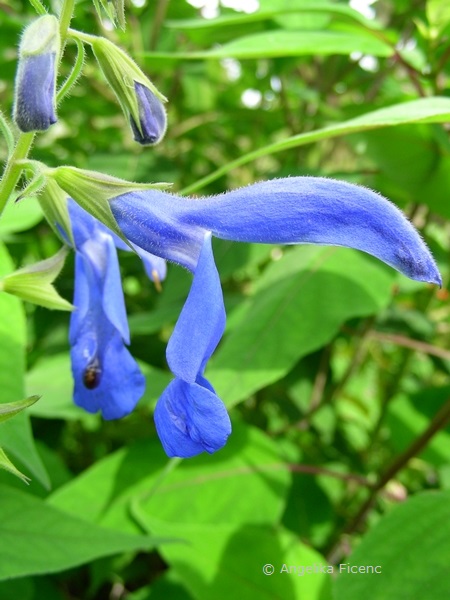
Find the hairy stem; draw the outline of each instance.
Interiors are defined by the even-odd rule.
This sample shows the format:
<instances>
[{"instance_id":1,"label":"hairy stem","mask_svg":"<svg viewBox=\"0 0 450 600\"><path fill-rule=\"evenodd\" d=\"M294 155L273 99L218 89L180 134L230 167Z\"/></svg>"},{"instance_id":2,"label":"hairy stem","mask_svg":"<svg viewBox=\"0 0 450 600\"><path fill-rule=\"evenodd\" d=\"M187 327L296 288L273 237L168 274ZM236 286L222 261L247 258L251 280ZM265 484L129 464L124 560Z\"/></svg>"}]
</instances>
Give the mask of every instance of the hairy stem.
<instances>
[{"instance_id":1,"label":"hairy stem","mask_svg":"<svg viewBox=\"0 0 450 600\"><path fill-rule=\"evenodd\" d=\"M27 157L32 145L34 138L34 132L29 133L22 133L18 139L15 147L8 161L1 181L0 182L0 215L1 215L10 197L13 192L22 172L22 166L16 162Z\"/></svg>"}]
</instances>

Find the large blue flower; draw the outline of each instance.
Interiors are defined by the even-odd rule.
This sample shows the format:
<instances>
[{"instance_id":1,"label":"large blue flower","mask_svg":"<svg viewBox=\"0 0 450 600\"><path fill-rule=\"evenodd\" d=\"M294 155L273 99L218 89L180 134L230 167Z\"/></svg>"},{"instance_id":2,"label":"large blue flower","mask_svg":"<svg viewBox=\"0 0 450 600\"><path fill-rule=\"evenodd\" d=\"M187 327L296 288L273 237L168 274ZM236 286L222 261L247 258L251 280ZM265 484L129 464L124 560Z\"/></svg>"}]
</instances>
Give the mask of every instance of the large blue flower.
<instances>
[{"instance_id":1,"label":"large blue flower","mask_svg":"<svg viewBox=\"0 0 450 600\"><path fill-rule=\"evenodd\" d=\"M126 347L129 342L129 332L117 256L116 246L130 250L118 237L73 201L69 200L69 212L76 252L75 265L75 279L74 310L71 317L70 334L72 370L75 384L74 399L76 404L93 413L100 411L105 419L113 419L123 417L133 410L145 390L145 380L137 364ZM165 261L140 249L136 249L143 259L148 275L157 282L165 278Z\"/></svg>"},{"instance_id":2,"label":"large blue flower","mask_svg":"<svg viewBox=\"0 0 450 600\"><path fill-rule=\"evenodd\" d=\"M113 198L110 203L113 214L125 235L131 242L153 254L180 264L194 273L194 280L187 300L168 345L167 360L175 378L158 401L155 413L156 427L168 456L190 457L203 451L214 452L224 445L231 429L226 409L203 374L207 362L222 336L225 320L222 293L211 249L211 235L224 239L250 242L292 244L305 243L346 246L364 251L378 258L412 279L441 284L439 272L428 249L414 228L394 205L379 195L365 188L324 178L297 177L262 182L221 195L195 199L180 197L153 189L126 193Z\"/></svg>"}]
</instances>

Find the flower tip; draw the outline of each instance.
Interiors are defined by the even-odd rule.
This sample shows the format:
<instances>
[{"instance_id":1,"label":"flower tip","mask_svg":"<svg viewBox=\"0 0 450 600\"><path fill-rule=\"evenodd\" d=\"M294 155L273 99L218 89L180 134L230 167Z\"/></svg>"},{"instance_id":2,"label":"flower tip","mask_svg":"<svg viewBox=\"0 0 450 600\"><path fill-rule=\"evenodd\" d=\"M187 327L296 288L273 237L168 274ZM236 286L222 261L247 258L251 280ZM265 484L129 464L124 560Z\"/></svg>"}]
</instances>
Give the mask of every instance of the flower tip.
<instances>
[{"instance_id":1,"label":"flower tip","mask_svg":"<svg viewBox=\"0 0 450 600\"><path fill-rule=\"evenodd\" d=\"M156 429L166 454L170 457L191 458L205 451L211 454L221 449L226 443L231 431L231 423L225 407L219 398L212 391L197 384L190 384L177 378L170 383L158 401L154 415Z\"/></svg>"},{"instance_id":2,"label":"flower tip","mask_svg":"<svg viewBox=\"0 0 450 600\"><path fill-rule=\"evenodd\" d=\"M150 89L139 82L135 82L135 89L139 113L139 125L131 115L130 122L134 135L134 140L143 145L154 145L160 142L164 136L167 125L167 119L165 110L162 103Z\"/></svg>"}]
</instances>

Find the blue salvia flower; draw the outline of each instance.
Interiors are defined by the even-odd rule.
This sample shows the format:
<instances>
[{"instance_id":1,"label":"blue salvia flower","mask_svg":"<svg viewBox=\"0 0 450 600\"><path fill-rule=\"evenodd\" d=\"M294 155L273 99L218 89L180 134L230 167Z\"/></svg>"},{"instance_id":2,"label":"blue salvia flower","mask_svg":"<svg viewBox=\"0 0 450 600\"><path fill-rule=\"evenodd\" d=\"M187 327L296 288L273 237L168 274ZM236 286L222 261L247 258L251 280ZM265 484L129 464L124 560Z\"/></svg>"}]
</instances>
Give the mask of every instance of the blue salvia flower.
<instances>
[{"instance_id":1,"label":"blue salvia flower","mask_svg":"<svg viewBox=\"0 0 450 600\"><path fill-rule=\"evenodd\" d=\"M126 347L129 342L129 331L119 269L116 246L130 250L118 237L73 201L69 199L68 206L76 254L75 263L75 279L74 310L71 316L70 328L71 360L75 385L74 400L77 405L92 413L100 411L105 419L121 418L131 412L145 391L145 378ZM150 276L158 282L165 277L165 261L158 257L154 257L144 250L136 248L141 257Z\"/></svg>"},{"instance_id":2,"label":"blue salvia flower","mask_svg":"<svg viewBox=\"0 0 450 600\"><path fill-rule=\"evenodd\" d=\"M46 15L39 18L26 28L23 34L19 49L19 58L16 79L15 98L13 116L17 125L22 132L42 131L47 129L56 122L56 108L55 104L56 86L56 69L59 53L60 41L58 20L53 15Z\"/></svg>"},{"instance_id":3,"label":"blue salvia flower","mask_svg":"<svg viewBox=\"0 0 450 600\"><path fill-rule=\"evenodd\" d=\"M193 272L194 278L188 298L168 344L167 359L175 378L159 399L155 412L155 424L168 456L191 457L203 451L213 452L223 447L231 430L229 418L224 406L203 374L207 362L222 336L225 324L223 298L211 248L211 235L224 239L248 242L287 244L308 243L351 247L371 254L412 279L441 285L441 277L430 252L415 229L395 206L379 195L365 188L325 178L296 177L262 182L217 196L194 199L180 197L156 190L129 192L112 198L110 204L113 214L124 234L131 242L153 254L180 264Z\"/></svg>"}]
</instances>

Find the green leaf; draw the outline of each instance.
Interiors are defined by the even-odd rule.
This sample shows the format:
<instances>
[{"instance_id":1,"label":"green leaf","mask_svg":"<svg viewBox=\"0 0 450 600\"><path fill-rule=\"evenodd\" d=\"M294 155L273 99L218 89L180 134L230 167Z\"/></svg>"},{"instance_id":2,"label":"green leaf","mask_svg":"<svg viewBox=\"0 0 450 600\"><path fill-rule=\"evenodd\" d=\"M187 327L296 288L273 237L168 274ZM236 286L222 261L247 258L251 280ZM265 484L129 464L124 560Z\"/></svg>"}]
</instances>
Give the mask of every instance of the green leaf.
<instances>
[{"instance_id":1,"label":"green leaf","mask_svg":"<svg viewBox=\"0 0 450 600\"><path fill-rule=\"evenodd\" d=\"M450 119L450 99L443 97L431 97L409 101L373 111L352 119L310 132L299 134L268 145L246 154L235 160L230 162L202 179L184 189L182 193L189 194L201 188L238 167L253 161L263 156L274 154L281 151L338 136L380 128L420 122L425 123L444 123Z\"/></svg>"},{"instance_id":2,"label":"green leaf","mask_svg":"<svg viewBox=\"0 0 450 600\"><path fill-rule=\"evenodd\" d=\"M324 558L317 552L304 544L294 535L280 528L275 529L253 525L216 525L178 524L162 523L156 516L148 516L147 528L158 535L162 531L174 531L187 541L188 545L170 546L161 547L160 551L164 559L172 568L196 600L238 598L242 600L253 600L257 598L263 600L284 600L290 598L306 598L310 600L331 600L331 575L319 571L321 565L327 566ZM288 571L291 566L295 567L310 566L312 571L301 576L297 573ZM274 569L273 574L266 575L262 570L265 565Z\"/></svg>"},{"instance_id":3,"label":"green leaf","mask_svg":"<svg viewBox=\"0 0 450 600\"><path fill-rule=\"evenodd\" d=\"M389 303L394 273L381 264L361 253L344 248L321 248L310 246L299 246L286 251L282 259L272 263L258 282L257 293L247 303L247 310L242 311L240 322L225 339L211 362L207 375L222 399L230 406L245 399L254 392L284 376L299 359L326 344L336 335L341 324L350 318L373 314Z\"/></svg>"},{"instance_id":4,"label":"green leaf","mask_svg":"<svg viewBox=\"0 0 450 600\"><path fill-rule=\"evenodd\" d=\"M340 54L347 55L356 52L382 57L387 57L393 55L393 49L389 46L375 37L354 30L350 31L285 31L280 30L257 33L243 37L209 50L203 51L172 53L145 53L145 57L153 61L176 60L196 60L234 58L238 60L311 55L331 55Z\"/></svg>"},{"instance_id":5,"label":"green leaf","mask_svg":"<svg viewBox=\"0 0 450 600\"><path fill-rule=\"evenodd\" d=\"M0 447L0 468L5 470L19 478L25 483L29 483L29 478L27 477L19 471L9 459Z\"/></svg>"},{"instance_id":6,"label":"green leaf","mask_svg":"<svg viewBox=\"0 0 450 600\"><path fill-rule=\"evenodd\" d=\"M18 413L32 405L41 397L35 395L29 397L24 400L8 403L0 403L0 423L9 419L13 417Z\"/></svg>"},{"instance_id":7,"label":"green leaf","mask_svg":"<svg viewBox=\"0 0 450 600\"><path fill-rule=\"evenodd\" d=\"M0 386L2 402L13 402L26 396L24 387L26 334L25 327L25 318L21 301L17 298L3 293L0 297ZM0 446L11 456L18 460L47 488L50 484L49 479L35 446L28 414L23 412L15 417L2 424L0 428ZM13 270L14 266L4 245L0 243L0 276Z\"/></svg>"},{"instance_id":8,"label":"green leaf","mask_svg":"<svg viewBox=\"0 0 450 600\"><path fill-rule=\"evenodd\" d=\"M168 462L161 449L159 441L137 443L127 450L122 450L105 459L65 486L58 489L48 500L52 505L72 514L82 511L85 518L122 531L136 531L140 517L155 514L169 523L277 523L284 509L285 501L289 488L290 476L276 443L255 428L234 423L233 433L224 449L215 455L202 455L184 462L160 479Z\"/></svg>"},{"instance_id":9,"label":"green leaf","mask_svg":"<svg viewBox=\"0 0 450 600\"><path fill-rule=\"evenodd\" d=\"M436 39L449 24L450 18L450 6L447 0L427 0L426 5L426 13L428 22L431 27L432 37Z\"/></svg>"},{"instance_id":10,"label":"green leaf","mask_svg":"<svg viewBox=\"0 0 450 600\"><path fill-rule=\"evenodd\" d=\"M361 574L341 573L336 581L335 590L335 600L359 600L364 597L373 600L384 600L389 597L398 600L415 600L448 598L450 594L450 581L448 569L450 562L450 490L443 492L426 492L418 494L404 503L396 507L365 535L358 547L345 561L351 565L372 565L381 567L381 574Z\"/></svg>"},{"instance_id":11,"label":"green leaf","mask_svg":"<svg viewBox=\"0 0 450 600\"><path fill-rule=\"evenodd\" d=\"M123 534L104 529L75 517L70 516L48 505L40 499L3 485L0 489L0 513L2 517L0 524L0 535L2 542L0 549L0 579L5 579L61 571L90 561L102 557L124 552L150 549L162 541L149 536Z\"/></svg>"},{"instance_id":12,"label":"green leaf","mask_svg":"<svg viewBox=\"0 0 450 600\"><path fill-rule=\"evenodd\" d=\"M367 19L360 13L349 6L328 2L317 2L304 0L298 1L291 0L288 5L283 5L270 10L260 10L256 12L248 14L240 14L222 15L213 19L197 19L167 20L164 24L166 27L186 30L209 30L213 31L219 28L228 27L235 28L239 26L246 25L262 21L270 20L281 15L297 15L305 13L325 13L339 15L362 23L373 28L377 28L377 22Z\"/></svg>"},{"instance_id":13,"label":"green leaf","mask_svg":"<svg viewBox=\"0 0 450 600\"><path fill-rule=\"evenodd\" d=\"M17 579L0 582L0 597L4 600L16 600L20 598L20 600L35 600L36 598L35 594L34 583L32 579L28 578L26 579Z\"/></svg>"},{"instance_id":14,"label":"green leaf","mask_svg":"<svg viewBox=\"0 0 450 600\"><path fill-rule=\"evenodd\" d=\"M449 398L450 390L449 386L426 389L414 395L399 394L390 401L386 420L390 433L390 444L396 452L402 452L422 433L426 430L432 418ZM433 436L433 437L419 456L435 465L445 465L450 463L450 425Z\"/></svg>"},{"instance_id":15,"label":"green leaf","mask_svg":"<svg viewBox=\"0 0 450 600\"><path fill-rule=\"evenodd\" d=\"M12 202L8 202L2 215L0 222L0 236L4 237L6 235L21 232L30 229L43 220L43 213L36 198L30 197L26 197L21 199L18 203Z\"/></svg>"}]
</instances>

